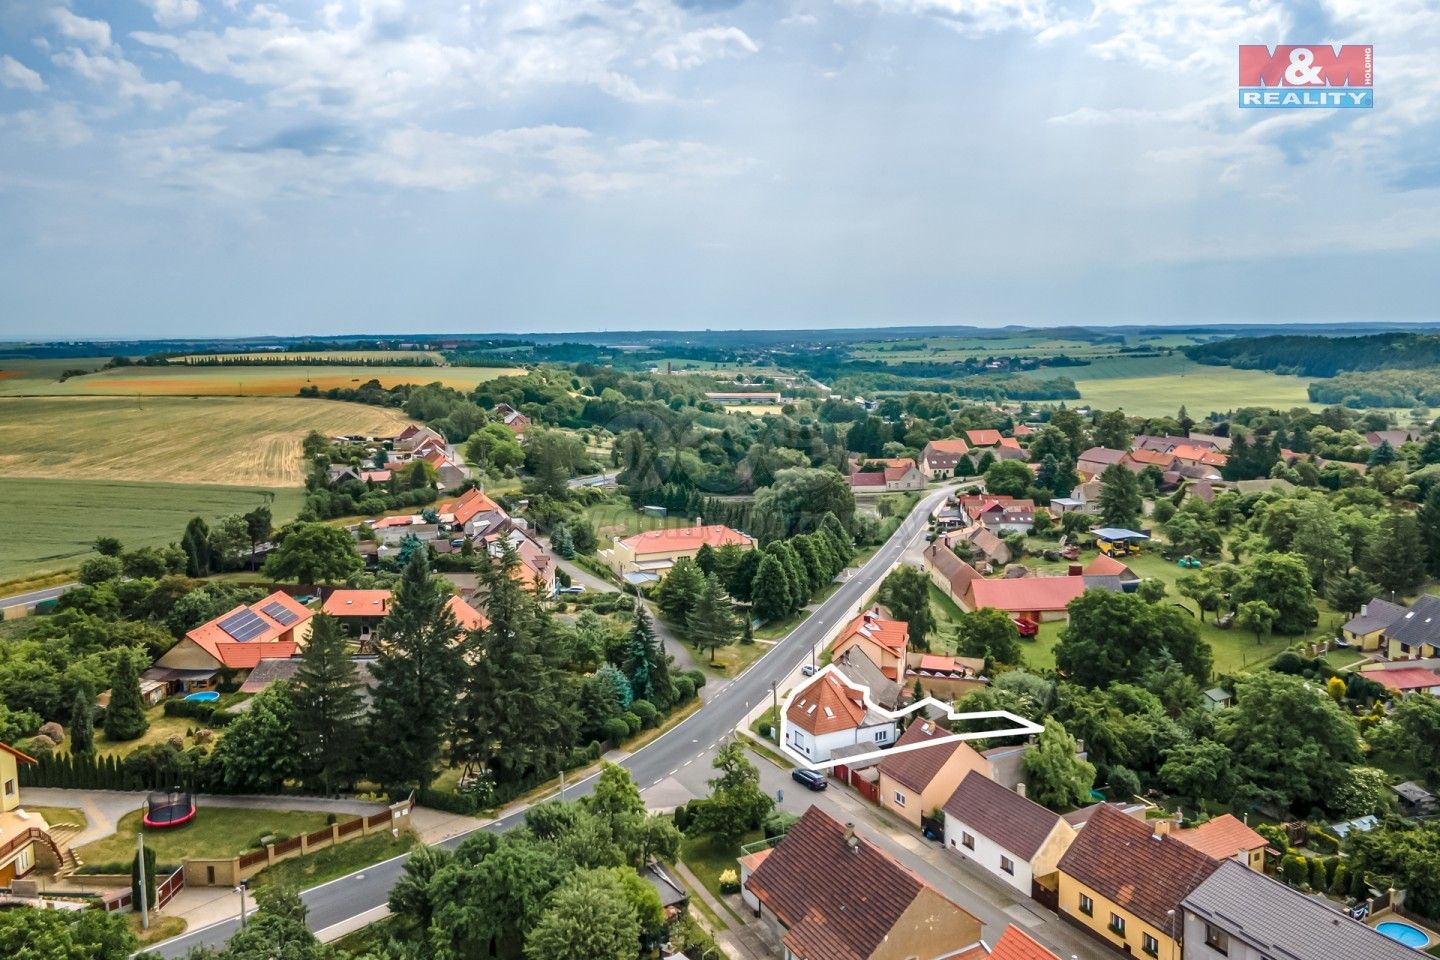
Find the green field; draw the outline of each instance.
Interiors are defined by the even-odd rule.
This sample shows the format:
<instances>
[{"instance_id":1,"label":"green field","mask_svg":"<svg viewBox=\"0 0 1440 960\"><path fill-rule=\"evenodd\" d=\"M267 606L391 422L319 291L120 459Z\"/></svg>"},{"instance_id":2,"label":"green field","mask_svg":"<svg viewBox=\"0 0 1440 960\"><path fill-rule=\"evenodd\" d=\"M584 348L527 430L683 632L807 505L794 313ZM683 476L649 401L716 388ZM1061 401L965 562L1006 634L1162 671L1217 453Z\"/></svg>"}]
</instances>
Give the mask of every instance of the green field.
<instances>
[{"instance_id":1,"label":"green field","mask_svg":"<svg viewBox=\"0 0 1440 960\"><path fill-rule=\"evenodd\" d=\"M874 341L858 343L851 348L856 359L874 360L891 363L916 362L951 362L992 356L1043 357L1059 355L1084 358L1118 356L1119 343L1094 341L1037 331L991 337L975 336L943 336L891 341ZM1129 347L1175 348L1196 343L1196 338L1182 334L1127 336L1123 345Z\"/></svg>"},{"instance_id":2,"label":"green field","mask_svg":"<svg viewBox=\"0 0 1440 960\"><path fill-rule=\"evenodd\" d=\"M1155 357L1134 357L1116 356L1097 360L1088 366L1057 368L1052 372L1074 379L1084 401L1101 410L1122 409L1128 414L1142 416L1173 415L1183 403L1192 417L1198 418L1214 411L1222 412L1247 406L1267 406L1285 410L1297 407L1320 408L1308 400L1306 378L1198 364L1178 355Z\"/></svg>"},{"instance_id":3,"label":"green field","mask_svg":"<svg viewBox=\"0 0 1440 960\"><path fill-rule=\"evenodd\" d=\"M326 826L328 814L320 811L288 811L244 808L210 807L198 810L195 820L180 827L154 830L141 827L142 812L138 810L124 816L116 823L116 833L76 849L76 856L89 867L128 862L134 857L137 830L144 833L146 847L154 849L158 865L177 866L183 858L229 858L258 847L261 837L272 835L288 838L311 832Z\"/></svg>"},{"instance_id":4,"label":"green field","mask_svg":"<svg viewBox=\"0 0 1440 960\"><path fill-rule=\"evenodd\" d=\"M125 482L0 478L0 580L47 570L71 569L90 553L90 544L100 535L117 536L129 547L178 542L188 519L197 515L209 519L254 508L272 494L276 524L290 520L299 512L302 491L298 489L267 490L260 488Z\"/></svg>"},{"instance_id":5,"label":"green field","mask_svg":"<svg viewBox=\"0 0 1440 960\"><path fill-rule=\"evenodd\" d=\"M364 363L368 361L408 361L425 360L439 362L442 358L440 352L419 350L354 350L350 351L271 351L199 354L172 358L171 362L189 364L215 360L276 361L323 361L328 363L345 362Z\"/></svg>"}]
</instances>

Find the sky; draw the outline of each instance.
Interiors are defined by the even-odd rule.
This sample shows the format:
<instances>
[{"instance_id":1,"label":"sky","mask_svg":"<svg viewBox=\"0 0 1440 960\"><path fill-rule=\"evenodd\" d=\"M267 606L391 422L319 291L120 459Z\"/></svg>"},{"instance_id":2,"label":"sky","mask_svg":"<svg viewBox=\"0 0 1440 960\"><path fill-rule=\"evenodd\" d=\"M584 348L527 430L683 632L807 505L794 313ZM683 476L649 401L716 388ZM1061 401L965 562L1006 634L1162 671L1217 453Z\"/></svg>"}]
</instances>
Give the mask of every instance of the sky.
<instances>
[{"instance_id":1,"label":"sky","mask_svg":"<svg viewBox=\"0 0 1440 960\"><path fill-rule=\"evenodd\" d=\"M1440 320L1440 7L1431 0L496 0L459 1L0 0L0 339L854 326ZM1374 43L1375 110L1240 110L1235 103L1239 43Z\"/></svg>"}]
</instances>

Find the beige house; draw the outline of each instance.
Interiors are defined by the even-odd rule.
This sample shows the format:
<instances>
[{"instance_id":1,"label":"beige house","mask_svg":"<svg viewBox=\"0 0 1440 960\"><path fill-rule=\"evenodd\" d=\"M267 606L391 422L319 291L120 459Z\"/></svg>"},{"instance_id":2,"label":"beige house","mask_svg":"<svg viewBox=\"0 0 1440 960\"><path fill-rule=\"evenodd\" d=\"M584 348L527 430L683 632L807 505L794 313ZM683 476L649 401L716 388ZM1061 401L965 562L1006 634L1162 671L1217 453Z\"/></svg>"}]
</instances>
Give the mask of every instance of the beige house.
<instances>
[{"instance_id":1,"label":"beige house","mask_svg":"<svg viewBox=\"0 0 1440 960\"><path fill-rule=\"evenodd\" d=\"M617 575L633 583L653 582L664 576L679 558L685 557L694 558L702 546L709 545L712 549L732 544L748 550L755 546L754 538L721 524L703 525L698 523L689 527L647 531L622 539L617 538L611 549L598 551L597 557Z\"/></svg>"},{"instance_id":2,"label":"beige house","mask_svg":"<svg viewBox=\"0 0 1440 960\"><path fill-rule=\"evenodd\" d=\"M283 591L277 591L254 604L237 607L192 630L157 661L155 667L145 673L145 678L173 685L170 692L209 689L222 672L246 674L262 659L284 659L295 655L308 639L314 612Z\"/></svg>"},{"instance_id":3,"label":"beige house","mask_svg":"<svg viewBox=\"0 0 1440 960\"><path fill-rule=\"evenodd\" d=\"M907 623L891 618L883 608L877 605L861 613L843 630L832 646L832 659L840 657L849 650L857 648L890 680L898 682L903 679L909 638Z\"/></svg>"},{"instance_id":4,"label":"beige house","mask_svg":"<svg viewBox=\"0 0 1440 960\"><path fill-rule=\"evenodd\" d=\"M0 887L6 887L15 879L24 877L38 866L54 870L62 864L63 855L49 831L49 824L37 813L21 809L18 768L22 764L34 764L36 760L0 741Z\"/></svg>"},{"instance_id":5,"label":"beige house","mask_svg":"<svg viewBox=\"0 0 1440 960\"><path fill-rule=\"evenodd\" d=\"M929 441L921 452L920 468L935 481L952 476L959 462L969 454L970 447L964 439L956 438Z\"/></svg>"},{"instance_id":6,"label":"beige house","mask_svg":"<svg viewBox=\"0 0 1440 960\"><path fill-rule=\"evenodd\" d=\"M919 829L922 816L929 816L942 807L968 773L975 772L986 778L991 777L991 763L965 742L955 741L887 756L878 765L879 804ZM899 747L928 742L952 735L952 731L932 720L922 718L914 720L895 745Z\"/></svg>"}]
</instances>

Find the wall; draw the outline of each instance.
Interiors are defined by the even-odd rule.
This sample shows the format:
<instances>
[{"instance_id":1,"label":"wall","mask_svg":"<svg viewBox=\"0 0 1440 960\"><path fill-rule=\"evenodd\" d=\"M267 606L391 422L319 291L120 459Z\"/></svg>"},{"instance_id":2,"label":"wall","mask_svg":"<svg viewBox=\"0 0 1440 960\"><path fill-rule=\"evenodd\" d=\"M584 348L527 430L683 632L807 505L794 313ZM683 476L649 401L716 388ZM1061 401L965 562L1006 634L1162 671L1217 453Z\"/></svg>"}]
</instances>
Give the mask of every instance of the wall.
<instances>
[{"instance_id":1,"label":"wall","mask_svg":"<svg viewBox=\"0 0 1440 960\"><path fill-rule=\"evenodd\" d=\"M1265 954L1236 938L1230 938L1226 952L1222 953L1206 945L1205 941L1207 924L1205 920L1186 911L1183 925L1185 948L1184 953L1186 960L1262 960Z\"/></svg>"},{"instance_id":2,"label":"wall","mask_svg":"<svg viewBox=\"0 0 1440 960\"><path fill-rule=\"evenodd\" d=\"M947 850L957 857L971 861L1026 897L1031 896L1032 872L1030 864L1014 854L1007 851L994 841L982 835L959 819L948 813L945 816L945 837ZM1007 874L1001 868L999 859L1003 856L1009 856L1014 862L1014 874ZM969 832L975 839L975 848L971 851L963 846L963 834Z\"/></svg>"},{"instance_id":3,"label":"wall","mask_svg":"<svg viewBox=\"0 0 1440 960\"><path fill-rule=\"evenodd\" d=\"M1124 950L1136 957L1147 957L1142 948L1143 934L1148 932L1157 939L1159 946L1157 960L1181 960L1181 953L1178 947L1165 933L1142 921L1124 908L1093 891L1061 871L1059 875L1059 913L1065 919L1083 928L1118 950ZM1108 929L1112 912L1125 919L1125 936L1123 940ZM1082 893L1088 894L1094 902L1093 916L1088 917L1080 912L1078 896Z\"/></svg>"}]
</instances>

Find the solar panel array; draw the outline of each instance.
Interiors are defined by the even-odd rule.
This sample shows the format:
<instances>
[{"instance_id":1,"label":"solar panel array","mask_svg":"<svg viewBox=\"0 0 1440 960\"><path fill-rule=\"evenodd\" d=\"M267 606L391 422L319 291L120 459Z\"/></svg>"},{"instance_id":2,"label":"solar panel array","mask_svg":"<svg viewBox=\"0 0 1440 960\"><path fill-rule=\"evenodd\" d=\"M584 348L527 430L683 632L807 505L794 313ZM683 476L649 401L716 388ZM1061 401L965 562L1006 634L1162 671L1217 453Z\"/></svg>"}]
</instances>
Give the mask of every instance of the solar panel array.
<instances>
[{"instance_id":1,"label":"solar panel array","mask_svg":"<svg viewBox=\"0 0 1440 960\"><path fill-rule=\"evenodd\" d=\"M235 640L241 642L249 641L269 629L269 625L255 613L247 608L233 614L221 620L218 625L221 629Z\"/></svg>"},{"instance_id":2,"label":"solar panel array","mask_svg":"<svg viewBox=\"0 0 1440 960\"><path fill-rule=\"evenodd\" d=\"M262 606L261 611L284 626L289 626L299 619L298 615L278 601L272 601Z\"/></svg>"}]
</instances>

